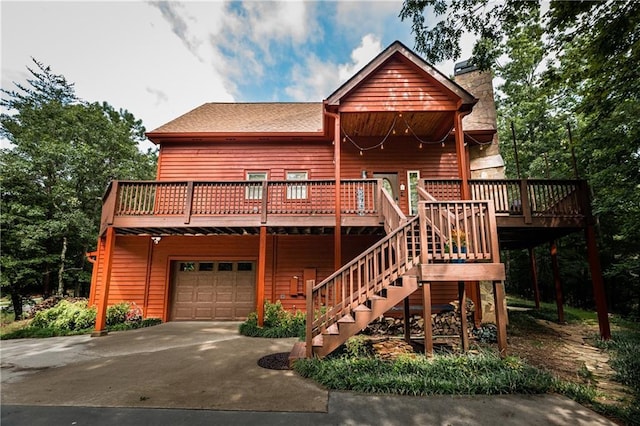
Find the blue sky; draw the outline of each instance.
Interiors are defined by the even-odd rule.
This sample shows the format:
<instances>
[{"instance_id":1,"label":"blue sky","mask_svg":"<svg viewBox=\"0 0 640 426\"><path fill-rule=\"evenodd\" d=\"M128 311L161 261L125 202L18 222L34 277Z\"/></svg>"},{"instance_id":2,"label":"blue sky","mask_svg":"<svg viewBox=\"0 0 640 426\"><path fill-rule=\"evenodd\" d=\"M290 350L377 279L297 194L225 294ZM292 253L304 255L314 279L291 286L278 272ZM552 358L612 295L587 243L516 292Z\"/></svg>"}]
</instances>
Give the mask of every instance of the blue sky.
<instances>
[{"instance_id":1,"label":"blue sky","mask_svg":"<svg viewBox=\"0 0 640 426\"><path fill-rule=\"evenodd\" d=\"M227 2L221 1L159 2L121 1L70 1L66 2L2 1L0 5L2 50L2 89L13 89L13 82L25 82L32 56L75 84L77 95L87 101L105 101L117 108L129 109L150 131L205 102L320 102L392 42L398 40L411 48L415 46L409 22L400 22L401 1L307 1L268 2L264 1ZM452 74L453 62L435 65L446 74ZM471 53L468 45L463 54Z\"/></svg>"}]
</instances>

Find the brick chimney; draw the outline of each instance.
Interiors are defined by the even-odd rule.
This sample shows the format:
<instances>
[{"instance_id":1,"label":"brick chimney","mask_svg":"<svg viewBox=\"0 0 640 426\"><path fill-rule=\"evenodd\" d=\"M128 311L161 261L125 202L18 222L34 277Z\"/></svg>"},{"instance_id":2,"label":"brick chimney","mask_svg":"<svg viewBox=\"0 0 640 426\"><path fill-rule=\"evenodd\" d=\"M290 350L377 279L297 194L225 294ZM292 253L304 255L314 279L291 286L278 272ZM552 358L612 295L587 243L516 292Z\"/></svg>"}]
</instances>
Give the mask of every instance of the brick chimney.
<instances>
[{"instance_id":1,"label":"brick chimney","mask_svg":"<svg viewBox=\"0 0 640 426\"><path fill-rule=\"evenodd\" d=\"M497 118L492 80L493 76L491 71L479 71L477 67L471 64L470 60L455 63L454 72L454 81L480 100L474 107L472 113L463 118L463 130L468 134L494 132L492 143L481 147L475 144L471 145L469 151L471 174L472 179L505 179L504 162L499 150L497 130Z\"/></svg>"}]
</instances>

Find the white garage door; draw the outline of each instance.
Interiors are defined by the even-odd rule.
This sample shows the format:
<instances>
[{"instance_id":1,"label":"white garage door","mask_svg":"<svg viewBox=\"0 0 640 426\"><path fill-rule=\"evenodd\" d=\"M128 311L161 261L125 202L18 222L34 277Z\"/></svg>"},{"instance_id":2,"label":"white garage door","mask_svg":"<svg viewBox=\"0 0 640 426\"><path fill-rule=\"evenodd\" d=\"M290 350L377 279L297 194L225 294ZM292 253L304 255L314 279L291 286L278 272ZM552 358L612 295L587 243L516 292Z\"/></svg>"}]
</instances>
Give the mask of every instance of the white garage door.
<instances>
[{"instance_id":1,"label":"white garage door","mask_svg":"<svg viewBox=\"0 0 640 426\"><path fill-rule=\"evenodd\" d=\"M255 262L245 261L179 261L174 264L173 296L171 320L241 320L246 319L249 313L255 310Z\"/></svg>"}]
</instances>

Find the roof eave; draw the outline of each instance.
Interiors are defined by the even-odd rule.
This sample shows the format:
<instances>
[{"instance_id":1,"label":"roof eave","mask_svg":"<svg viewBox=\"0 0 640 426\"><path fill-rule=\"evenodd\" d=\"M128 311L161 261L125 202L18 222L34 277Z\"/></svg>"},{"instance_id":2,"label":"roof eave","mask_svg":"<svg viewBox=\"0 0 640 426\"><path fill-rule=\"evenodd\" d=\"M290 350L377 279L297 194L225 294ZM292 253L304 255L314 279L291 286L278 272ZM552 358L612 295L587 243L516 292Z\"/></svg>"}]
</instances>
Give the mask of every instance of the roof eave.
<instances>
[{"instance_id":1,"label":"roof eave","mask_svg":"<svg viewBox=\"0 0 640 426\"><path fill-rule=\"evenodd\" d=\"M164 142L208 142L212 141L225 142L235 142L239 141L256 142L266 142L274 140L281 141L317 141L330 140L324 132L246 132L242 133L236 132L149 132L145 134L153 144L160 144Z\"/></svg>"}]
</instances>

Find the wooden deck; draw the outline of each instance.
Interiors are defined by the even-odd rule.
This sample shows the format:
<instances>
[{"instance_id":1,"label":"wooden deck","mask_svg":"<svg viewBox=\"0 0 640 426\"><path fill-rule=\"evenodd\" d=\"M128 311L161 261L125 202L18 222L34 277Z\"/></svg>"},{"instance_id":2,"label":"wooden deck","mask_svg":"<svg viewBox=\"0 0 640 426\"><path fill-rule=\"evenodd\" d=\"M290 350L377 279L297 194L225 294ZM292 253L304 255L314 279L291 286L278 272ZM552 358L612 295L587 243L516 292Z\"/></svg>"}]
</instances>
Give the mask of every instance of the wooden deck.
<instances>
[{"instance_id":1,"label":"wooden deck","mask_svg":"<svg viewBox=\"0 0 640 426\"><path fill-rule=\"evenodd\" d=\"M308 181L266 181L262 182L234 181L113 181L105 192L101 225L101 234L109 227L115 227L117 235L179 235L258 234L261 226L267 226L271 234L333 234L335 227L335 180L312 180ZM552 240L584 228L586 219L590 217L588 190L585 181L565 180L469 180L472 201L492 200L495 208L499 239L502 248L528 247ZM380 182L375 179L342 180L340 194L342 208L340 213L342 232L349 234L384 234L399 225L388 219L395 217L383 194ZM446 180L423 180L420 185L434 199L440 201L461 201L462 181L458 179Z\"/></svg>"}]
</instances>

